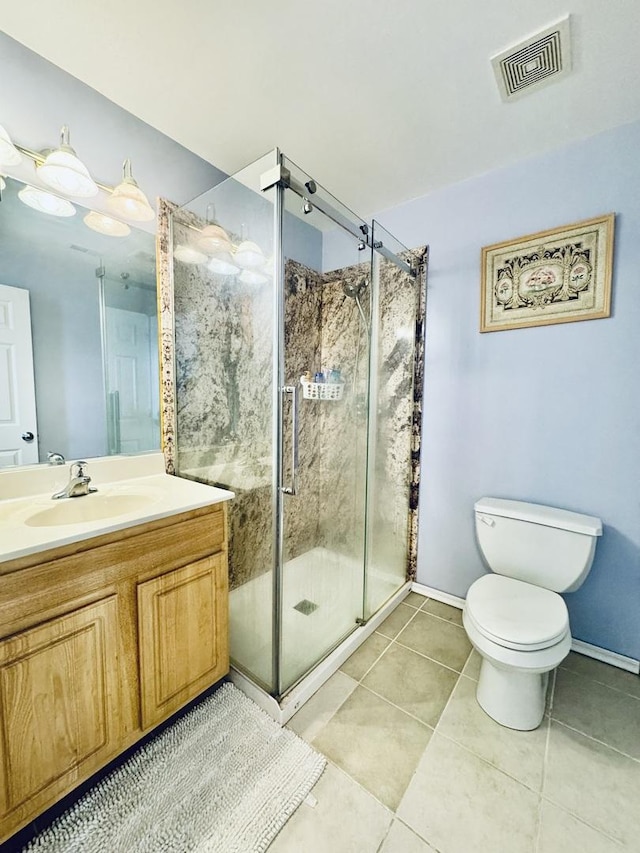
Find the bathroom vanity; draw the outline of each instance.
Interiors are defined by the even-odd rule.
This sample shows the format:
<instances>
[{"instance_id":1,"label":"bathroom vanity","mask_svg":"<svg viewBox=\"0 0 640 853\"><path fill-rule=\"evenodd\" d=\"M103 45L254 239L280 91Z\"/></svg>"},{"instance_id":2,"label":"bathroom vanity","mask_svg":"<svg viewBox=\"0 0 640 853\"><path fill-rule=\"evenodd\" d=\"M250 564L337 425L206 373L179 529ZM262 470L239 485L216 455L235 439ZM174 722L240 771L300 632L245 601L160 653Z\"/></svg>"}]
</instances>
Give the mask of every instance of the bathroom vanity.
<instances>
[{"instance_id":1,"label":"bathroom vanity","mask_svg":"<svg viewBox=\"0 0 640 853\"><path fill-rule=\"evenodd\" d=\"M52 502L47 494L0 501L0 841L11 835L228 672L228 602L226 501L233 493L161 474L102 484L98 475L93 479L99 490L95 495Z\"/></svg>"}]
</instances>

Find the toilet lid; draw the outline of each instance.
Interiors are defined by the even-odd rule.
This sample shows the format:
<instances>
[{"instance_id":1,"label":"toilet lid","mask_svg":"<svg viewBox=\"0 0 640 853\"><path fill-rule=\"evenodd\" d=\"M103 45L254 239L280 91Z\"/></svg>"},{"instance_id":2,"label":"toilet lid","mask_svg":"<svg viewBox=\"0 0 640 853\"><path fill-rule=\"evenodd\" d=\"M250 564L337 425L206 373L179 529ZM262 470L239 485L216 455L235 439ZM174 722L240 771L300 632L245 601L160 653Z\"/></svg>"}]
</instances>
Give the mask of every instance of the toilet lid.
<instances>
[{"instance_id":1,"label":"toilet lid","mask_svg":"<svg viewBox=\"0 0 640 853\"><path fill-rule=\"evenodd\" d=\"M568 612L564 600L557 593L525 582L499 575L485 575L473 583L468 592L466 603L466 609L476 627L484 636L500 645L513 649L534 650L549 647L562 638L569 628Z\"/></svg>"}]
</instances>

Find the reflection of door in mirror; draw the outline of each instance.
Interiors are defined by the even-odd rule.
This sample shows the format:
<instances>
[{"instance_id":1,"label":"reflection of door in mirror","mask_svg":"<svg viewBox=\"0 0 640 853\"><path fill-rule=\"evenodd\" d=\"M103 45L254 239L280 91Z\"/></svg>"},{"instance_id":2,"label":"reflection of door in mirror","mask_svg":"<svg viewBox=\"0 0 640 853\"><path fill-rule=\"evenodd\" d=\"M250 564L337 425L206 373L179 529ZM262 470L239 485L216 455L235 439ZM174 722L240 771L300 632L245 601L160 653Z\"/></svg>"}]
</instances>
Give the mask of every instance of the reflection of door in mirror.
<instances>
[{"instance_id":1,"label":"reflection of door in mirror","mask_svg":"<svg viewBox=\"0 0 640 853\"><path fill-rule=\"evenodd\" d=\"M38 447L29 294L28 290L0 284L0 468L14 465L38 463Z\"/></svg>"},{"instance_id":2,"label":"reflection of door in mirror","mask_svg":"<svg viewBox=\"0 0 640 853\"><path fill-rule=\"evenodd\" d=\"M85 222L87 211L74 201L75 215L64 217L49 215L24 204L19 195L25 184L8 176L0 205L0 280L27 292L31 316L31 335L19 338L26 341L32 337L37 426L28 424L5 447L0 443L0 464L4 467L38 461L32 454L39 452L39 462L46 463L48 451L57 451L70 460L103 456L117 451L108 446L107 407L104 394L107 388L106 339L106 306L144 314L146 327L151 328L157 312L154 233L131 226L128 236L114 237L92 230ZM148 378L144 380L146 391L140 386L140 375L135 375L134 397L143 401L145 424L155 424L153 440L138 435L128 439L123 430L121 452L157 449L159 445L158 387L151 390L153 414L149 414ZM4 354L4 375L0 379L0 422L12 418L8 384L14 373L8 373ZM157 355L147 356L157 377ZM33 431L35 439L28 444L20 436ZM27 387L18 374L20 391ZM150 345L157 354L156 339ZM132 395L124 401L129 406ZM114 390L124 393L117 384Z\"/></svg>"},{"instance_id":3,"label":"reflection of door in mirror","mask_svg":"<svg viewBox=\"0 0 640 853\"><path fill-rule=\"evenodd\" d=\"M134 282L113 282L106 278L104 283L105 315L105 356L109 453L136 453L157 448L158 422L158 371L157 320L155 314L155 292Z\"/></svg>"}]
</instances>

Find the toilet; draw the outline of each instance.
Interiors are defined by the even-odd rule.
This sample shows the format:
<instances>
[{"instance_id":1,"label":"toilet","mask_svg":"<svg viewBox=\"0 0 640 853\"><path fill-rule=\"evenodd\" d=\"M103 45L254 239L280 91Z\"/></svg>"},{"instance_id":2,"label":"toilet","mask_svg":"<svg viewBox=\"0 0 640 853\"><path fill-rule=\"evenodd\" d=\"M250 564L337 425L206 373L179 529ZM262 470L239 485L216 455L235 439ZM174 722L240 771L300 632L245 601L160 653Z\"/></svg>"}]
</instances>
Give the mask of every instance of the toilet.
<instances>
[{"instance_id":1,"label":"toilet","mask_svg":"<svg viewBox=\"0 0 640 853\"><path fill-rule=\"evenodd\" d=\"M592 565L597 539L602 533L602 522L598 518L551 507L518 501L486 497L475 502L475 527L479 546L491 572L475 581L469 589L463 612L463 625L472 644L482 658L476 699L486 713L501 725L518 730L536 729L543 720L549 673L557 667L571 650L571 637L567 607L559 593L575 591L583 583Z\"/></svg>"}]
</instances>

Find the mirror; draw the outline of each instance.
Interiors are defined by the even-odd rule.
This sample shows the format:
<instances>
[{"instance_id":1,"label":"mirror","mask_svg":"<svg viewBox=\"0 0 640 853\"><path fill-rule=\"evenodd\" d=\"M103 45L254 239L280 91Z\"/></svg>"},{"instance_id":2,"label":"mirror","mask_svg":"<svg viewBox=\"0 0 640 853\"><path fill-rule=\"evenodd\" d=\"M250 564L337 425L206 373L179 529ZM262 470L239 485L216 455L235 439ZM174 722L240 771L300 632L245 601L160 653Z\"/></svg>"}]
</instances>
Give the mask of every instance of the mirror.
<instances>
[{"instance_id":1,"label":"mirror","mask_svg":"<svg viewBox=\"0 0 640 853\"><path fill-rule=\"evenodd\" d=\"M74 199L75 215L67 217L54 216L29 208L17 195L25 184L7 177L0 204L0 467L45 462L50 451L72 459L154 450L160 447L155 234L133 227L127 237L110 237L89 229L83 220L87 212Z\"/></svg>"}]
</instances>

